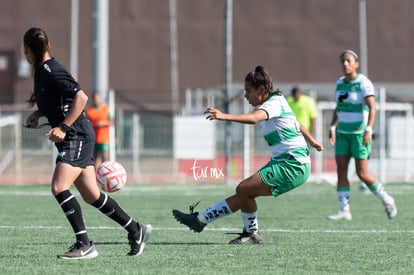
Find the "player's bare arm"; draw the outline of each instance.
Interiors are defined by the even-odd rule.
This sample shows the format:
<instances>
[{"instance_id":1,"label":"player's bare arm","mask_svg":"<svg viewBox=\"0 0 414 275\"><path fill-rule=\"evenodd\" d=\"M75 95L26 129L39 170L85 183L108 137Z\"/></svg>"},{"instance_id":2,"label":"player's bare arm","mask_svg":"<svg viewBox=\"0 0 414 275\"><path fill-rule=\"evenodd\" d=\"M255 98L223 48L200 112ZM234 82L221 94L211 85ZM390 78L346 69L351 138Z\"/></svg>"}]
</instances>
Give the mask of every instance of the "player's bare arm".
<instances>
[{"instance_id":1,"label":"player's bare arm","mask_svg":"<svg viewBox=\"0 0 414 275\"><path fill-rule=\"evenodd\" d=\"M255 124L260 122L261 121L268 119L267 113L263 110L255 110L254 112L245 114L229 114L223 113L219 110L211 107L209 107L205 112L207 115L206 119L211 120L216 120L229 121L247 124Z\"/></svg>"},{"instance_id":2,"label":"player's bare arm","mask_svg":"<svg viewBox=\"0 0 414 275\"><path fill-rule=\"evenodd\" d=\"M314 139L313 137L301 123L300 125L300 130L305 138L308 142L310 146L314 148L318 151L323 151L323 145Z\"/></svg>"},{"instance_id":3,"label":"player's bare arm","mask_svg":"<svg viewBox=\"0 0 414 275\"><path fill-rule=\"evenodd\" d=\"M334 111L332 120L330 125L329 136L329 140L331 145L334 145L336 141L336 133L335 133L337 122L337 117L336 108Z\"/></svg>"},{"instance_id":4,"label":"player's bare arm","mask_svg":"<svg viewBox=\"0 0 414 275\"><path fill-rule=\"evenodd\" d=\"M370 143L371 142L372 134L372 129L375 121L376 115L375 97L373 96L369 96L365 98L365 102L369 108L368 120L367 125L367 129L364 134L363 139L363 144L366 145Z\"/></svg>"}]
</instances>

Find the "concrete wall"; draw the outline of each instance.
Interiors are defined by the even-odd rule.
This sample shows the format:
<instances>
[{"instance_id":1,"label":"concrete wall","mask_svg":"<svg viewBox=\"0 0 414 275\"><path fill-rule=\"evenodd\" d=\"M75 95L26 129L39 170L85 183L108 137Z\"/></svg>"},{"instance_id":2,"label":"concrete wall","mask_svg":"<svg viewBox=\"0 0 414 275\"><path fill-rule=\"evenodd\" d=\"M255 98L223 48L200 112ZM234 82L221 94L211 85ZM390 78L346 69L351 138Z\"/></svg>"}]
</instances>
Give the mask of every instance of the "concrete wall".
<instances>
[{"instance_id":1,"label":"concrete wall","mask_svg":"<svg viewBox=\"0 0 414 275\"><path fill-rule=\"evenodd\" d=\"M358 0L234 0L233 81L241 84L247 72L253 70L256 65L262 64L269 70L275 83L323 83L333 83L341 73L338 61L338 54L345 49L359 50L358 19ZM118 102L127 102L138 109L168 110L170 106L170 57L168 1L140 0L110 1L110 67L109 84L118 92ZM224 85L225 79L224 65L225 61L225 0L177 0L180 100L184 101L184 89L188 87L215 87ZM414 83L414 50L414 25L411 20L414 13L414 0L367 0L368 50L369 77L375 82ZM30 26L40 26L46 30L52 43L52 55L68 67L70 50L70 0L0 0L0 51L13 51L18 62L22 55L21 41L24 33ZM79 81L84 90L90 92L92 80L93 0L80 0L79 57ZM31 78L17 78L14 85L13 102L23 103L32 87Z\"/></svg>"}]
</instances>

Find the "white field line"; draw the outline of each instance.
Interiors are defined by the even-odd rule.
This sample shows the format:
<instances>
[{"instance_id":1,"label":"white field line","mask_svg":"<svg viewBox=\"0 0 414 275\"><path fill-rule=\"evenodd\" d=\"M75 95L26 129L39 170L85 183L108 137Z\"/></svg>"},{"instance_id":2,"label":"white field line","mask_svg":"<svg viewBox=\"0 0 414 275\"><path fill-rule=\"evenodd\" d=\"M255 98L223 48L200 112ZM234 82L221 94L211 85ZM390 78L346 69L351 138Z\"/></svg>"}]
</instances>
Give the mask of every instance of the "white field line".
<instances>
[{"instance_id":1,"label":"white field line","mask_svg":"<svg viewBox=\"0 0 414 275\"><path fill-rule=\"evenodd\" d=\"M153 185L155 186L146 185L142 186L138 185L133 185L131 186L127 186L123 189L113 194L117 196L134 196L138 193L144 194L147 193L156 193L160 196L165 195L170 196L170 192L178 192L182 195L191 196L204 194L206 191L208 195L216 195L233 194L235 186L217 186L213 185L199 186L168 185L165 186L161 185ZM328 194L330 193L335 195L335 187L327 187L325 188L311 189L303 188L299 188L288 194L291 196L313 195ZM0 196L8 196L12 195L19 196L52 196L50 191L46 190L22 191L9 190L5 191L0 191ZM414 193L414 184L401 185L395 186L389 183L386 187L388 192L392 195L404 195ZM72 191L75 195L79 195L77 191L74 187ZM358 192L355 190L351 190L351 192Z\"/></svg>"},{"instance_id":2,"label":"white field line","mask_svg":"<svg viewBox=\"0 0 414 275\"><path fill-rule=\"evenodd\" d=\"M307 234L311 233L324 234L342 234L346 233L359 234L392 234L401 233L410 234L414 233L414 230L348 230L334 230L326 229L322 230L316 229L285 229L270 228L266 229L260 229L261 232L288 233L292 233ZM70 227L64 226L50 226L32 225L28 226L4 225L0 225L0 230L56 230L67 229ZM160 231L187 231L190 229L183 227L153 227L153 230ZM224 227L220 228L205 228L204 231L229 232L236 232L240 231L240 228L227 228ZM91 226L86 229L91 230L124 230L120 227L104 226Z\"/></svg>"}]
</instances>

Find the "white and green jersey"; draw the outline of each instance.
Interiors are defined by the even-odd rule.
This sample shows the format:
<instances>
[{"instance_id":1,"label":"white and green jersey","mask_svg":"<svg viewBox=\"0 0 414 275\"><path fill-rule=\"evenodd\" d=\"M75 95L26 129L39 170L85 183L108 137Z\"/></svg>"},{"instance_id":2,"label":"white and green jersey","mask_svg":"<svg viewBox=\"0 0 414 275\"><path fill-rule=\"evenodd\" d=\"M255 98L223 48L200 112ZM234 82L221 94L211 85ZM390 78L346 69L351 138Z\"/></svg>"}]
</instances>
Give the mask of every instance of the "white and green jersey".
<instances>
[{"instance_id":1,"label":"white and green jersey","mask_svg":"<svg viewBox=\"0 0 414 275\"><path fill-rule=\"evenodd\" d=\"M336 96L337 106L336 110L338 119L337 131L341 133L354 134L359 134L364 132L368 121L369 108L365 103L365 98L369 96L375 96L374 86L370 80L363 74L359 74L356 78L349 82L345 82L345 77L341 77L336 84Z\"/></svg>"},{"instance_id":2,"label":"white and green jersey","mask_svg":"<svg viewBox=\"0 0 414 275\"><path fill-rule=\"evenodd\" d=\"M256 108L265 111L268 115L268 120L260 122L261 130L262 135L268 144L273 160L280 161L286 160L294 158L301 163L310 163L309 149L305 140L300 130L300 125L288 104L284 96L280 94L273 94L261 105Z\"/></svg>"}]
</instances>

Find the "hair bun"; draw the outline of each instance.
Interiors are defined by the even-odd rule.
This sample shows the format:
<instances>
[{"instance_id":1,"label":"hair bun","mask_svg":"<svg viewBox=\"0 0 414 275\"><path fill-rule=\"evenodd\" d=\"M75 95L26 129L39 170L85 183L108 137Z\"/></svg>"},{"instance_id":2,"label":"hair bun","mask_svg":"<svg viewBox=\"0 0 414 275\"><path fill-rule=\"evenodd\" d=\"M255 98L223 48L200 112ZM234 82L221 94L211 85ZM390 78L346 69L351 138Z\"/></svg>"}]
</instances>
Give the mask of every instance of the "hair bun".
<instances>
[{"instance_id":1,"label":"hair bun","mask_svg":"<svg viewBox=\"0 0 414 275\"><path fill-rule=\"evenodd\" d=\"M257 67L256 65L255 72L260 72L260 73L264 71L264 67L260 65L258 65Z\"/></svg>"}]
</instances>

